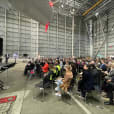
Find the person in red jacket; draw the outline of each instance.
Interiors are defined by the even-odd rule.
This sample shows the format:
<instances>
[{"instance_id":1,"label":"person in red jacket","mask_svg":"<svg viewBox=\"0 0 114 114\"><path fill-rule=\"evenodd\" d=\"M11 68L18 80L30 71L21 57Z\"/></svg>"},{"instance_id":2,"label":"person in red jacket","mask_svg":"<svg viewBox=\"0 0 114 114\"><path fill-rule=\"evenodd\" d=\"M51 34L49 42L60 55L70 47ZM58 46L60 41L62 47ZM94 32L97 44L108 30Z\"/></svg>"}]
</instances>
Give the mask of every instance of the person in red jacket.
<instances>
[{"instance_id":1,"label":"person in red jacket","mask_svg":"<svg viewBox=\"0 0 114 114\"><path fill-rule=\"evenodd\" d=\"M43 67L42 66L42 70L44 74L44 76L48 73L49 69L48 61L45 61L45 63Z\"/></svg>"}]
</instances>

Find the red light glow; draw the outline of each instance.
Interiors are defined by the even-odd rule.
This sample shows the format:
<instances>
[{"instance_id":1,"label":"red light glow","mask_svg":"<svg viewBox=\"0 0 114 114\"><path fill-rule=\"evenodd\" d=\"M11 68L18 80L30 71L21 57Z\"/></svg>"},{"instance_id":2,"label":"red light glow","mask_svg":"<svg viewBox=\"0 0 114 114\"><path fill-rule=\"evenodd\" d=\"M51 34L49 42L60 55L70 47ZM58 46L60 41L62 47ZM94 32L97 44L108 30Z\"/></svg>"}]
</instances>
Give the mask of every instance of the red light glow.
<instances>
[{"instance_id":1,"label":"red light glow","mask_svg":"<svg viewBox=\"0 0 114 114\"><path fill-rule=\"evenodd\" d=\"M50 7L54 7L52 6L54 5L52 1L49 1L49 2Z\"/></svg>"},{"instance_id":2,"label":"red light glow","mask_svg":"<svg viewBox=\"0 0 114 114\"><path fill-rule=\"evenodd\" d=\"M45 26L45 32L47 32L48 28L48 27L50 23L48 22Z\"/></svg>"}]
</instances>

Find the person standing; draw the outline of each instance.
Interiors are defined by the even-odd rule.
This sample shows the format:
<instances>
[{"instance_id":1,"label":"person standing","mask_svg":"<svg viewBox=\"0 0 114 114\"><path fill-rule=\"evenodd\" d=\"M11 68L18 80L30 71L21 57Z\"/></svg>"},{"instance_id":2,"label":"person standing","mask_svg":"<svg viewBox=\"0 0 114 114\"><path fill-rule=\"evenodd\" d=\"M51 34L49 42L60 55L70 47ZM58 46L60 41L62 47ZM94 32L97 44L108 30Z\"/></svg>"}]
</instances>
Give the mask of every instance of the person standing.
<instances>
[{"instance_id":1,"label":"person standing","mask_svg":"<svg viewBox=\"0 0 114 114\"><path fill-rule=\"evenodd\" d=\"M18 57L17 53L14 53L13 56L14 60L15 58L15 62L16 64L16 60Z\"/></svg>"},{"instance_id":2,"label":"person standing","mask_svg":"<svg viewBox=\"0 0 114 114\"><path fill-rule=\"evenodd\" d=\"M9 53L5 54L5 63L8 64L9 54L7 54Z\"/></svg>"}]
</instances>

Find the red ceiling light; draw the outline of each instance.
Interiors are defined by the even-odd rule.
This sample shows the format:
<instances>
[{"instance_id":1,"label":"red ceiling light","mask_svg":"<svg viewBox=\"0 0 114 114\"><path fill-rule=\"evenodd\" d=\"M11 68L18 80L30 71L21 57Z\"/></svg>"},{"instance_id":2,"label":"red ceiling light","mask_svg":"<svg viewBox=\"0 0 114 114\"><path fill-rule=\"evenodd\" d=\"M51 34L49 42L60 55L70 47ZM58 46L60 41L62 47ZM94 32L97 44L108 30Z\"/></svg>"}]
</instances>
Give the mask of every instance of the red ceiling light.
<instances>
[{"instance_id":1,"label":"red ceiling light","mask_svg":"<svg viewBox=\"0 0 114 114\"><path fill-rule=\"evenodd\" d=\"M48 28L48 27L50 23L48 22L45 26L45 32L47 32Z\"/></svg>"},{"instance_id":2,"label":"red ceiling light","mask_svg":"<svg viewBox=\"0 0 114 114\"><path fill-rule=\"evenodd\" d=\"M52 1L49 1L50 8L51 7L55 6L54 5Z\"/></svg>"}]
</instances>

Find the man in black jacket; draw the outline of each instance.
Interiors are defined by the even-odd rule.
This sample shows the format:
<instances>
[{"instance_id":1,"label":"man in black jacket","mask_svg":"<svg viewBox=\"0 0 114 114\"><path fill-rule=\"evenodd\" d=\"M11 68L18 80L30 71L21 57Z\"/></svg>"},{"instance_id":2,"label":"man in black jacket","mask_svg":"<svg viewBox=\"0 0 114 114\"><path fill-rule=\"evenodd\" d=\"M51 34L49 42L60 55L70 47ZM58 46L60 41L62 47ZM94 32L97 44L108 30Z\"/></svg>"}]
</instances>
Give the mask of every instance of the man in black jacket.
<instances>
[{"instance_id":1,"label":"man in black jacket","mask_svg":"<svg viewBox=\"0 0 114 114\"><path fill-rule=\"evenodd\" d=\"M85 64L83 68L84 70L83 69L82 79L80 83L80 88L82 96L83 97L87 96L86 95L86 92L91 92L89 91L94 90L94 80L92 75L91 77L91 73L90 66Z\"/></svg>"},{"instance_id":2,"label":"man in black jacket","mask_svg":"<svg viewBox=\"0 0 114 114\"><path fill-rule=\"evenodd\" d=\"M76 69L77 67L75 62L71 63L71 64L73 77L70 84L70 89L71 91L74 87L75 82L76 84L76 78L77 74Z\"/></svg>"},{"instance_id":3,"label":"man in black jacket","mask_svg":"<svg viewBox=\"0 0 114 114\"><path fill-rule=\"evenodd\" d=\"M9 54L7 54L9 53L5 54L5 63L8 64Z\"/></svg>"}]
</instances>

